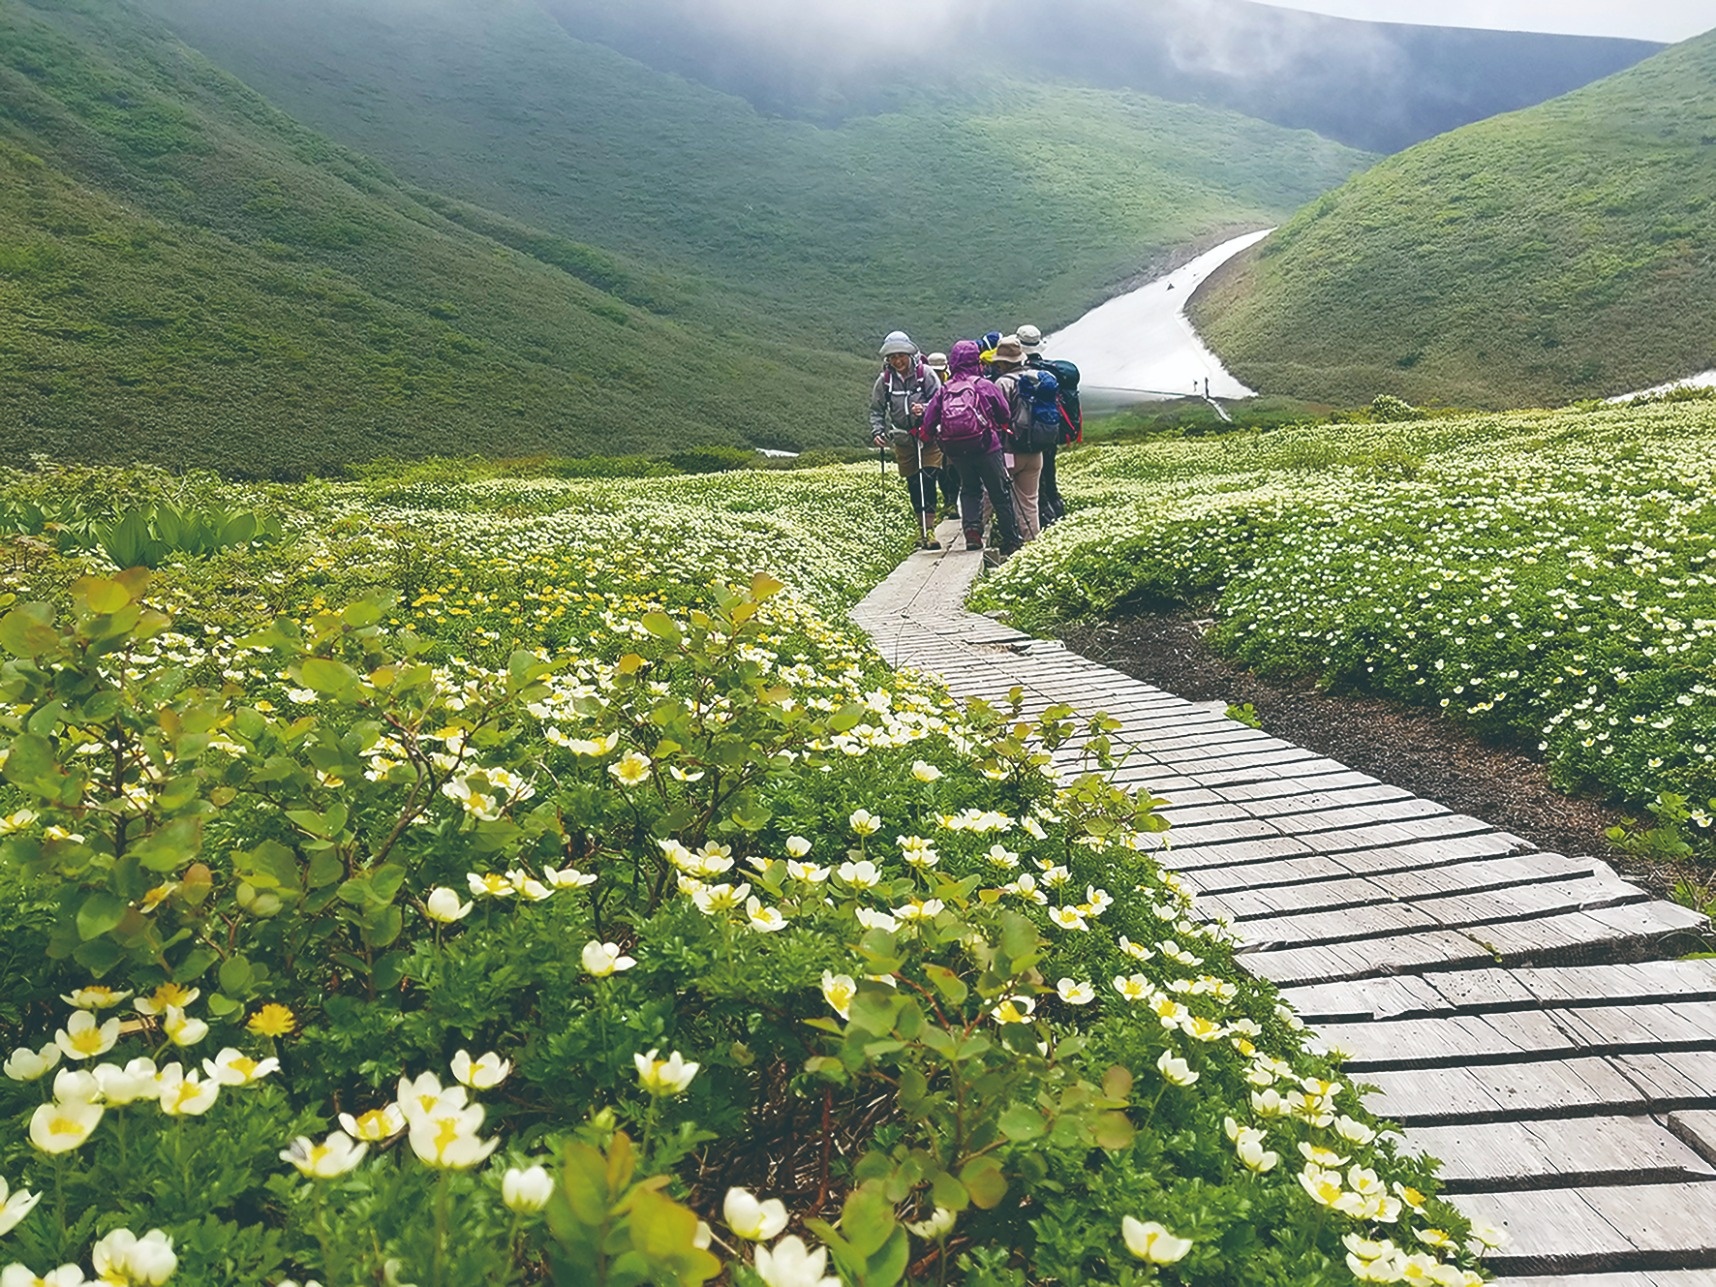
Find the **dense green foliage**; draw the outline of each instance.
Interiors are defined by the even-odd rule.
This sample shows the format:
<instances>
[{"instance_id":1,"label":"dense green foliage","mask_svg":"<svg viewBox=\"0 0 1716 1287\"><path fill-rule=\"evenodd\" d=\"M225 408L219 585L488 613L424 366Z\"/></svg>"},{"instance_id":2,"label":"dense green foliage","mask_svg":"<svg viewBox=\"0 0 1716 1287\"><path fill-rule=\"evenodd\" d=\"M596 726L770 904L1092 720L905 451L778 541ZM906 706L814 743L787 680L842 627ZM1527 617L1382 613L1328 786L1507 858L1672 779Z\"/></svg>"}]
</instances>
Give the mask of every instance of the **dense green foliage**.
<instances>
[{"instance_id":1,"label":"dense green foliage","mask_svg":"<svg viewBox=\"0 0 1716 1287\"><path fill-rule=\"evenodd\" d=\"M1624 73L1539 107L1480 123L1396 155L1310 205L1257 249L1212 279L1193 301L1193 313L1208 340L1241 379L1271 392L1355 404L1384 391L1421 403L1495 407L1542 405L1645 388L1716 366L1716 195L1716 32L1680 45Z\"/></svg>"},{"instance_id":2,"label":"dense green foliage","mask_svg":"<svg viewBox=\"0 0 1716 1287\"><path fill-rule=\"evenodd\" d=\"M1075 512L986 584L987 601L1038 627L1166 600L1211 603L1218 620L1212 638L1224 651L1260 669L1318 676L1324 683L1430 705L1493 736L1540 751L1560 785L1641 806L1679 799L1680 817L1709 852L1716 791L1716 407L1707 399L1615 408L1312 428L1098 451L1064 459L1060 479Z\"/></svg>"},{"instance_id":3,"label":"dense green foliage","mask_svg":"<svg viewBox=\"0 0 1716 1287\"><path fill-rule=\"evenodd\" d=\"M399 479L241 490L190 479L203 501L275 509L282 541L125 573L13 537L0 626L0 876L8 959L0 1164L14 1197L7 1255L31 1266L130 1257L104 1281L209 1287L308 1279L333 1284L702 1283L730 1264L735 1284L823 1287L822 1274L784 1271L809 1234L850 1287L958 1281L1008 1287L1043 1281L1318 1287L1354 1273L1476 1287L1465 1224L1360 1101L1158 862L1159 804L1088 775L1059 789L1040 772L1048 750L1079 734L1093 769L1104 760L1106 722L953 704L937 689L890 670L834 616L910 543L873 537L899 499L864 469L619 482ZM0 498L15 506L101 487L155 500L188 485L153 472L10 476ZM147 1238L159 1275L144 1271L121 1230Z\"/></svg>"}]
</instances>

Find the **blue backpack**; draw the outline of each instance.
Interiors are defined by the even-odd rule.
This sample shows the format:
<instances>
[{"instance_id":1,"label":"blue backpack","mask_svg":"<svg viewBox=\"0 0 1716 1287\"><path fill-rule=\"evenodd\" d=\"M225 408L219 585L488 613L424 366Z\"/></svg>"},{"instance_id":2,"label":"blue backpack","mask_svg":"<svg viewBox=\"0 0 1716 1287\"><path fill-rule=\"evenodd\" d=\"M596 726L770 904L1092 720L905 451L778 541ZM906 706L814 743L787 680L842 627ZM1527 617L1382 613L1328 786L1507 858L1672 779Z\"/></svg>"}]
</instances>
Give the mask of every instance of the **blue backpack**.
<instances>
[{"instance_id":1,"label":"blue backpack","mask_svg":"<svg viewBox=\"0 0 1716 1287\"><path fill-rule=\"evenodd\" d=\"M1028 423L1020 427L1018 449L1025 451L1043 451L1061 443L1065 428L1060 403L1060 386L1056 375L1049 370L1033 368L1025 371L1019 378L1019 392L1029 403L1030 415Z\"/></svg>"}]
</instances>

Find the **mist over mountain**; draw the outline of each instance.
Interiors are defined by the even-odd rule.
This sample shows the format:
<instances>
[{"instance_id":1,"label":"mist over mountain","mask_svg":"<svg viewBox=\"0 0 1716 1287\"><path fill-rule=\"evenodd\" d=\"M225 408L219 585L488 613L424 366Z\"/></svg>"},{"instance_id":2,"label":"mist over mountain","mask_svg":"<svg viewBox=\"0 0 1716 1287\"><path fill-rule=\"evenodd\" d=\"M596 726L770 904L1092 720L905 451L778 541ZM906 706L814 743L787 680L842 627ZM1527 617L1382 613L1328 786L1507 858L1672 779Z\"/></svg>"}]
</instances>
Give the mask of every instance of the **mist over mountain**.
<instances>
[{"instance_id":1,"label":"mist over mountain","mask_svg":"<svg viewBox=\"0 0 1716 1287\"><path fill-rule=\"evenodd\" d=\"M1305 128L1367 151L1391 152L1470 122L1544 101L1637 63L1663 48L1652 42L1351 21L1238 0L1070 0L1035 7L989 0L884 1L863 8L820 0L636 0L619 6L603 0L544 0L545 7L577 37L602 43L644 63L741 97L768 114L832 123L885 111L922 92L967 92L993 74L1144 92L1177 101L1225 108L1291 128Z\"/></svg>"}]
</instances>

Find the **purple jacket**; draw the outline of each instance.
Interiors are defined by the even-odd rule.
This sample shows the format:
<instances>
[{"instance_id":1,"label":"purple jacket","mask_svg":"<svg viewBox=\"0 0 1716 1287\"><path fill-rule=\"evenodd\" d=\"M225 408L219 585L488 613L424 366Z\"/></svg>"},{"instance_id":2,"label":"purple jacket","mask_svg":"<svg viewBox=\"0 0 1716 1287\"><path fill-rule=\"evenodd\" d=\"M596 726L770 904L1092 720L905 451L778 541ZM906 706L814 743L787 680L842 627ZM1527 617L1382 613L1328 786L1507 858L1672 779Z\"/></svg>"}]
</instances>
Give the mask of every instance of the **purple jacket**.
<instances>
[{"instance_id":1,"label":"purple jacket","mask_svg":"<svg viewBox=\"0 0 1716 1287\"><path fill-rule=\"evenodd\" d=\"M940 423L942 401L947 389L974 381L978 387L980 404L991 422L988 438L983 444L960 448L958 454L987 454L1001 451L1000 430L1010 423L1011 413L1006 397L993 383L981 375L980 350L975 341L961 340L954 344L949 353L949 380L927 403L920 431L926 441L933 441Z\"/></svg>"}]
</instances>

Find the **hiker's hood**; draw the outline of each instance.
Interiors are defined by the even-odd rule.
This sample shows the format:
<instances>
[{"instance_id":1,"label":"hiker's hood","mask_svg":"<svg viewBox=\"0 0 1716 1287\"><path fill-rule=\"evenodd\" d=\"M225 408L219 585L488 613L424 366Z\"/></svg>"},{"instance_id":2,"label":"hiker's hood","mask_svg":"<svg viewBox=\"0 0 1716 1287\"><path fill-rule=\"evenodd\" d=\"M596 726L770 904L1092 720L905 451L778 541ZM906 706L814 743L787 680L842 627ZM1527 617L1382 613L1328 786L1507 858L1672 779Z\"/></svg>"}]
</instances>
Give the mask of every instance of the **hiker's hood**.
<instances>
[{"instance_id":1,"label":"hiker's hood","mask_svg":"<svg viewBox=\"0 0 1716 1287\"><path fill-rule=\"evenodd\" d=\"M960 340L953 345L948 356L949 371L952 376L981 374L980 350L978 344L971 340Z\"/></svg>"}]
</instances>

